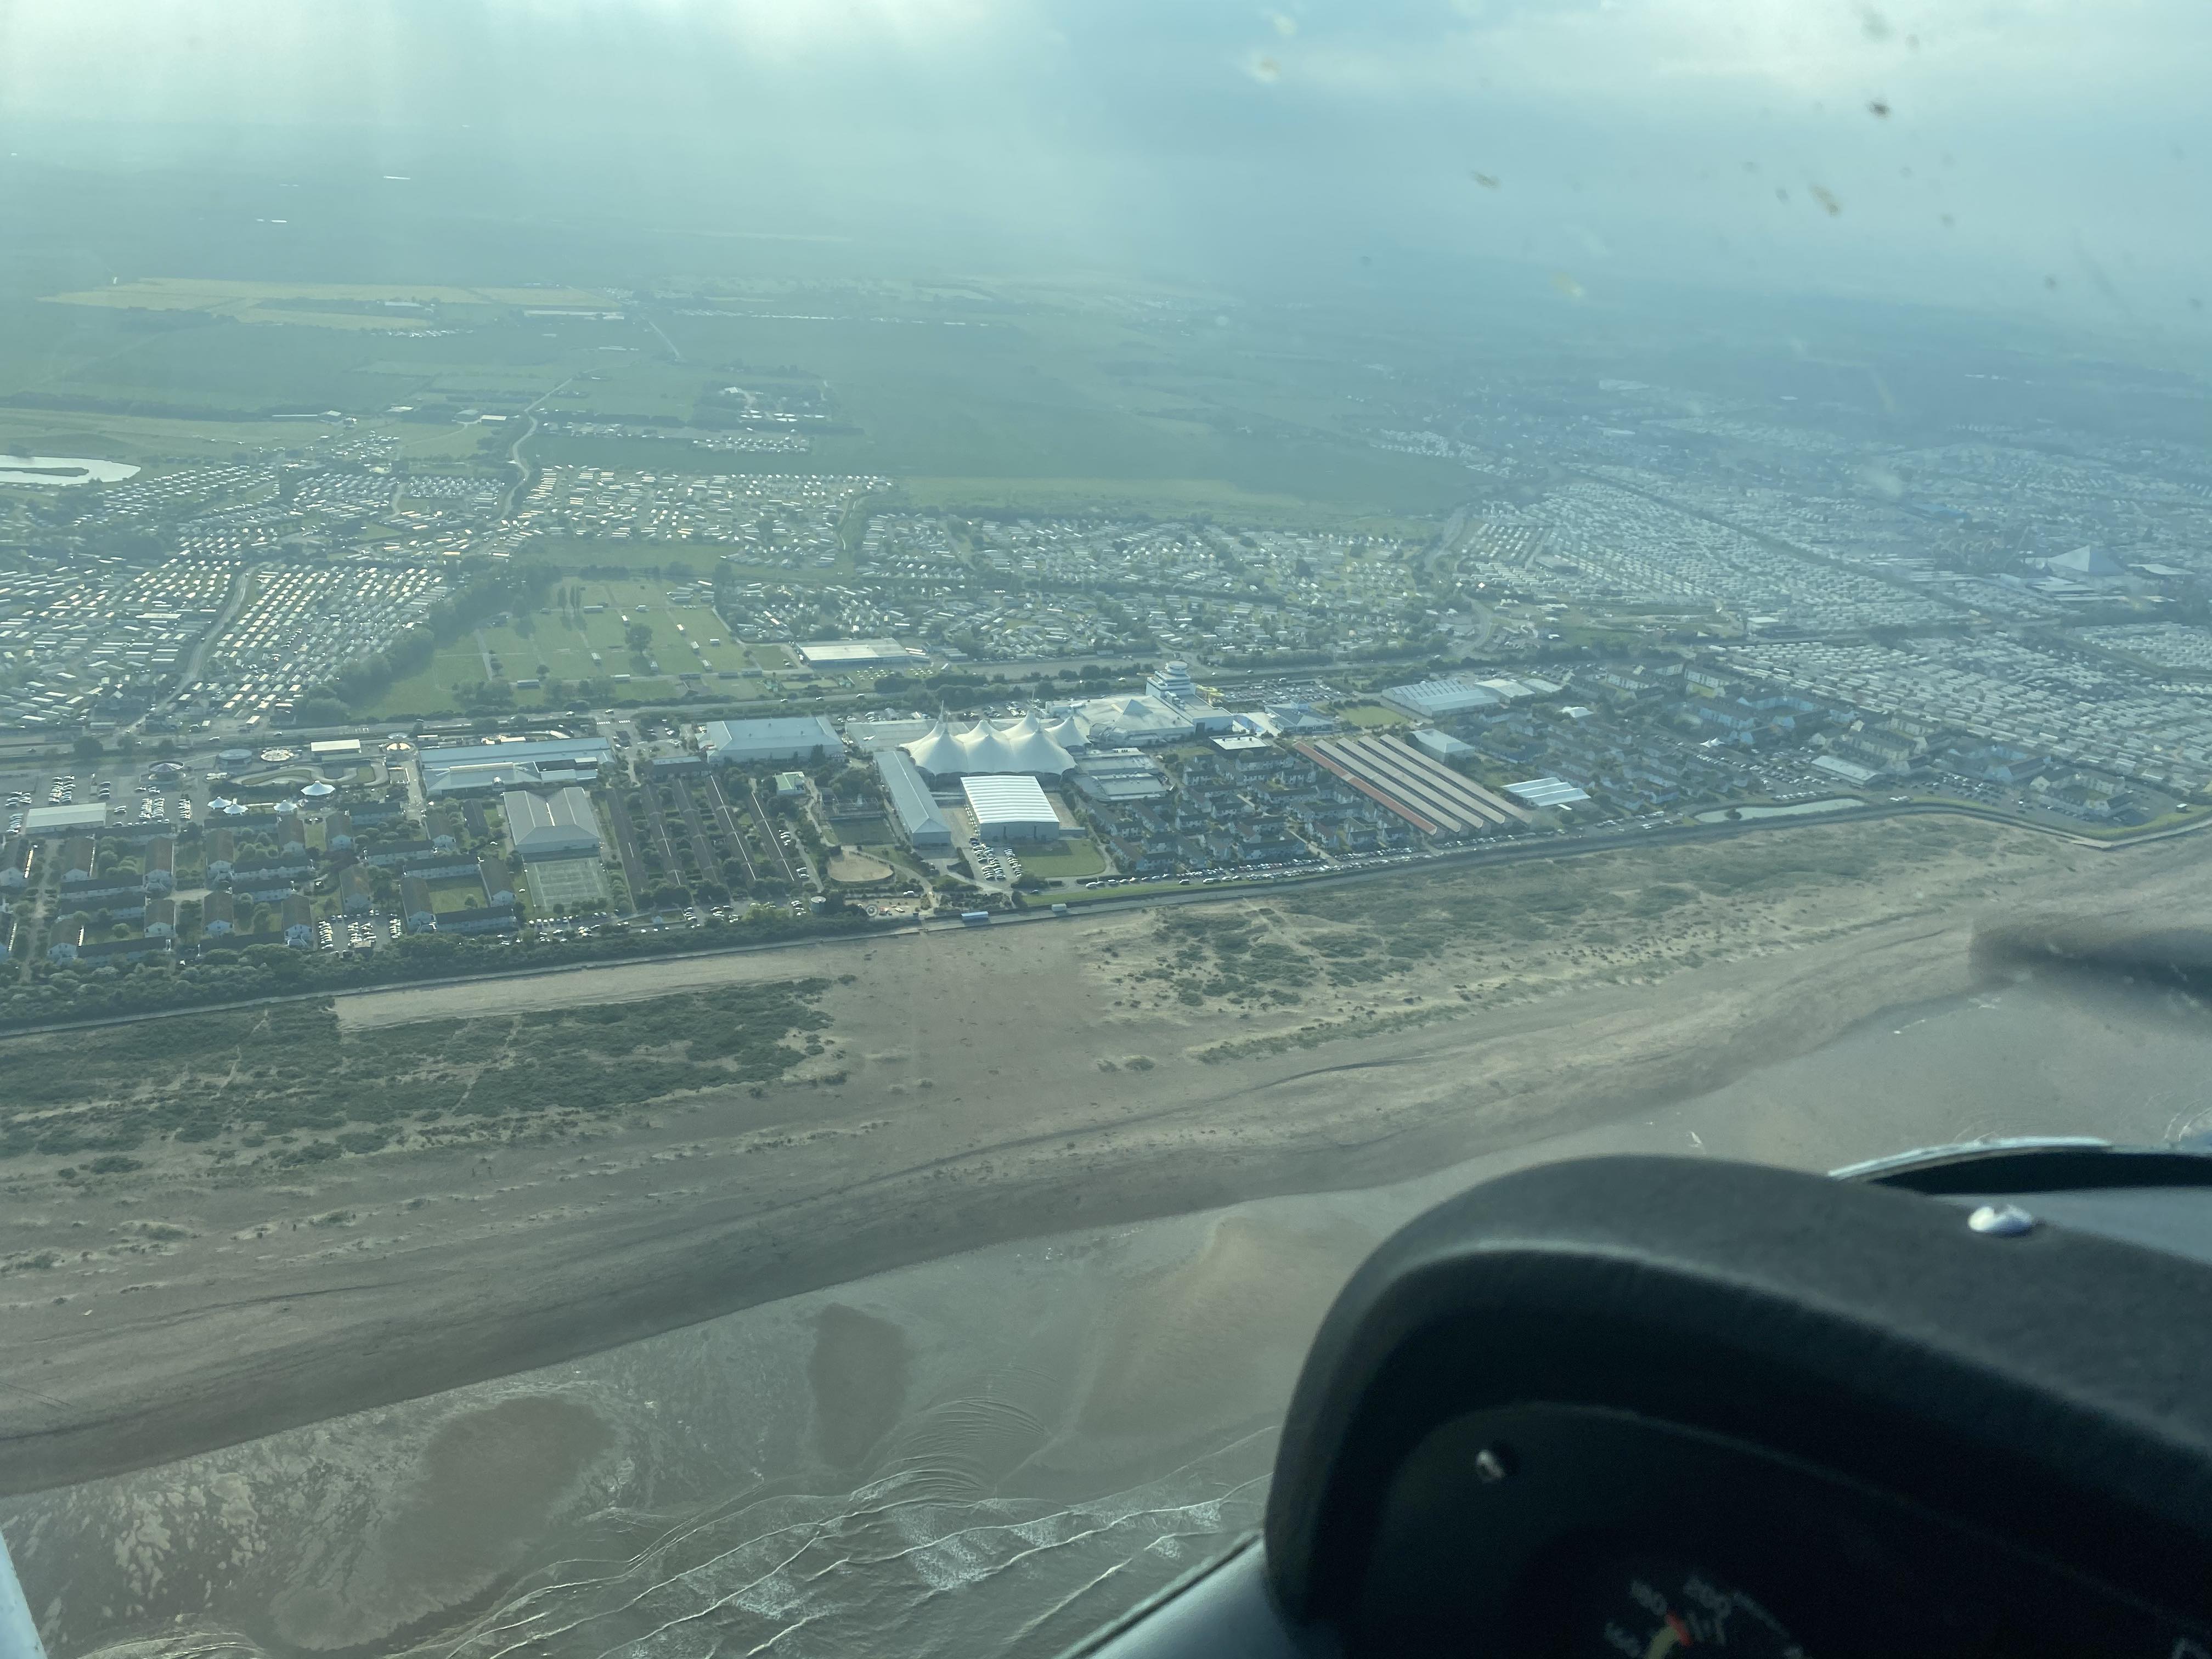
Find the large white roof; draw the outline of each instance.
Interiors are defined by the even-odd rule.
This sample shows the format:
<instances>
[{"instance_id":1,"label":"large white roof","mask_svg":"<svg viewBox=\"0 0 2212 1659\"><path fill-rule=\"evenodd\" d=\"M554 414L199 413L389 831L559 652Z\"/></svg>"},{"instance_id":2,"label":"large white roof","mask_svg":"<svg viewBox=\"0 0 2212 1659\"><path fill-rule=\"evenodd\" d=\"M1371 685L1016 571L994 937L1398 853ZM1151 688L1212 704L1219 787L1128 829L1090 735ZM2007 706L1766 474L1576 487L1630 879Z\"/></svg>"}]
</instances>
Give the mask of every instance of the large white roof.
<instances>
[{"instance_id":1,"label":"large white roof","mask_svg":"<svg viewBox=\"0 0 2212 1659\"><path fill-rule=\"evenodd\" d=\"M1074 766L1074 757L1047 732L1033 713L1002 727L987 719L957 734L941 720L926 736L902 747L921 770L936 776L1019 774L1061 775Z\"/></svg>"},{"instance_id":2,"label":"large white roof","mask_svg":"<svg viewBox=\"0 0 2212 1659\"><path fill-rule=\"evenodd\" d=\"M1193 721L1163 700L1154 696L1125 694L1084 701L1076 713L1091 744L1102 747L1172 741L1194 735L1196 728Z\"/></svg>"},{"instance_id":3,"label":"large white roof","mask_svg":"<svg viewBox=\"0 0 2212 1659\"><path fill-rule=\"evenodd\" d=\"M981 833L994 825L1058 826L1058 817L1033 775L963 776L961 785Z\"/></svg>"}]
</instances>

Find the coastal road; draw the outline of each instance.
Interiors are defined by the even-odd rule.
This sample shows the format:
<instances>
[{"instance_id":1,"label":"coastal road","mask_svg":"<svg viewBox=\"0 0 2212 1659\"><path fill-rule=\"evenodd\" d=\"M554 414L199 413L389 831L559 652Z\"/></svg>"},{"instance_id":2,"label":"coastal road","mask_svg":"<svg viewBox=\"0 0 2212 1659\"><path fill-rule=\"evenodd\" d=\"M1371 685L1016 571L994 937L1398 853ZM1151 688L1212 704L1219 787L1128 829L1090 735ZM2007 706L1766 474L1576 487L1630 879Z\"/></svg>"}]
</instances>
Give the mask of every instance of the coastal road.
<instances>
[{"instance_id":1,"label":"coastal road","mask_svg":"<svg viewBox=\"0 0 2212 1659\"><path fill-rule=\"evenodd\" d=\"M1639 848L1730 839L1822 825L1915 817L1959 817L2049 836L2085 850L2118 853L2198 833L2212 822L2212 813L2191 823L2116 842L2102 841L1973 806L1916 802L1880 805L1825 814L1711 824L1669 825L1646 831L1520 838L1382 866L1319 875L1187 886L1167 884L1074 903L1075 917L1108 915L1146 908L1249 900L1279 892L1342 886L1416 873L1422 869L1559 860ZM717 956L797 949L823 945L860 945L905 933L959 934L977 932L954 917L924 919L887 930L708 945L692 951L574 963L538 963L510 970L382 984L354 990L317 990L16 1028L0 1036L84 1030L303 1000L533 976L550 973L596 971ZM1030 910L994 913L994 927L1064 921L1042 904Z\"/></svg>"}]
</instances>

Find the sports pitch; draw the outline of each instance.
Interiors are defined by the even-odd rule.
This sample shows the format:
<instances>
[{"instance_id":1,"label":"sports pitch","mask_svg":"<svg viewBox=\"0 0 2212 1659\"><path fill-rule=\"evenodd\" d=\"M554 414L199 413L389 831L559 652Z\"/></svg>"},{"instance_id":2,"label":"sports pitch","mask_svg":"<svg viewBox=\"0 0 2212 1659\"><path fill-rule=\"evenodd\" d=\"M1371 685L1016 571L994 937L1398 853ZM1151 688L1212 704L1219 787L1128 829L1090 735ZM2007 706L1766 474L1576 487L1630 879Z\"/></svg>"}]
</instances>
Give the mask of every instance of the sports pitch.
<instances>
[{"instance_id":1,"label":"sports pitch","mask_svg":"<svg viewBox=\"0 0 2212 1659\"><path fill-rule=\"evenodd\" d=\"M543 860L531 863L526 871L532 908L542 915L563 909L602 905L611 902L611 894L599 861L586 858Z\"/></svg>"}]
</instances>

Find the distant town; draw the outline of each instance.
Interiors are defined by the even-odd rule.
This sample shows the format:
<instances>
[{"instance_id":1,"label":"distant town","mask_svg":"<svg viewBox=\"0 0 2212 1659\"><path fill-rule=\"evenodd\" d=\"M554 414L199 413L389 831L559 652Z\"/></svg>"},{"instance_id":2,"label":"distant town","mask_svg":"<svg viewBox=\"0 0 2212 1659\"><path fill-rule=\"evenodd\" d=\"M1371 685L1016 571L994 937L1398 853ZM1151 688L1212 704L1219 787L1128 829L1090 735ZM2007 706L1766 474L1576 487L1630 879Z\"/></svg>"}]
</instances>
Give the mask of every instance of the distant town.
<instances>
[{"instance_id":1,"label":"distant town","mask_svg":"<svg viewBox=\"0 0 2212 1659\"><path fill-rule=\"evenodd\" d=\"M684 934L744 939L1073 907L1186 888L1340 877L1382 866L1652 835L1724 835L1841 814L1948 810L2099 838L2181 830L2212 802L2212 464L2186 447L2026 423L1909 447L1850 441L1765 398L1726 405L1655 383L1607 380L1371 409L1358 442L1461 472L1466 505L1389 524L1159 511L1040 512L920 501L888 474L803 470L844 426L834 387L782 371L707 392L699 424L597 419L531 403L327 416L210 464L0 457L0 775L9 795L0 893L9 1020L50 1018L220 984L258 947L382 974L485 971L526 953ZM406 438L427 420L481 437L441 459L410 459Z\"/></svg>"}]
</instances>

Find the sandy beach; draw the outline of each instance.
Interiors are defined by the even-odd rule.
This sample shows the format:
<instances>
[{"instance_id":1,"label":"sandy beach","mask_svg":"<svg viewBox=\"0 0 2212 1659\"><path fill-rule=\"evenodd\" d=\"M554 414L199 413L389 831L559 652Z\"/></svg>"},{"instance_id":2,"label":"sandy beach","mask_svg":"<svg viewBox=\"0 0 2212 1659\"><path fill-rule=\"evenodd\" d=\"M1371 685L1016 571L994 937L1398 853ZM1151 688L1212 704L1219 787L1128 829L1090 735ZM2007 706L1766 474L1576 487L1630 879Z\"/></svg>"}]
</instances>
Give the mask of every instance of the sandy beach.
<instances>
[{"instance_id":1,"label":"sandy beach","mask_svg":"<svg viewBox=\"0 0 2212 1659\"><path fill-rule=\"evenodd\" d=\"M872 943L358 996L337 1005L341 1029L368 1038L426 1019L496 1021L572 1001L596 1006L708 983L823 976L826 1041L783 1083L690 1095L581 1132L459 1146L399 1146L299 1171L212 1170L188 1149L94 1188L60 1186L28 1158L11 1167L5 1255L43 1265L0 1276L0 1385L9 1393L0 1487L16 1493L71 1483L599 1351L739 1310L988 1245L1290 1194L1364 1188L1650 1110L1822 1044L1880 1008L1966 990L1977 919L2041 907L2167 909L2191 900L2203 860L2189 842L2108 855L1978 829L1963 840L1926 821L1791 833L1792 856L1751 889L1724 889L1725 855L1686 848L1547 866L1522 882L1576 882L1583 908L1530 938L1457 925L1498 901L1499 878L1400 892L1441 907L1427 952L1340 983L1315 980L1295 1003L1192 988L1208 967L1186 923L1152 912L998 932L890 937ZM1203 908L1287 951L1325 952L1391 890L1378 884L1306 904L1279 897ZM1787 1149L1788 1107L1778 1103L1768 1138ZM1638 921L1655 890L1689 894ZM1869 854L1883 865L1873 879L1850 873Z\"/></svg>"}]
</instances>

